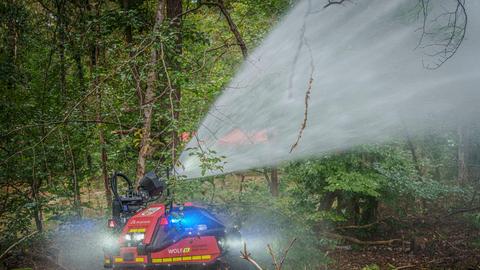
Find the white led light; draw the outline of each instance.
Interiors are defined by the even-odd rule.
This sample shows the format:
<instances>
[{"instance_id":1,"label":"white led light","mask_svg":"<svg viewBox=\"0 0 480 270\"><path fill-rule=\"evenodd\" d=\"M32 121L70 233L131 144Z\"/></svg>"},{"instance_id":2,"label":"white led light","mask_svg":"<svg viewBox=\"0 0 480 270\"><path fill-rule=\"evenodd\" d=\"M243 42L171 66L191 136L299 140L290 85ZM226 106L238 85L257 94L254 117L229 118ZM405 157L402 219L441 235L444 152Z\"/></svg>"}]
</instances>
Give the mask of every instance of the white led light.
<instances>
[{"instance_id":1,"label":"white led light","mask_svg":"<svg viewBox=\"0 0 480 270\"><path fill-rule=\"evenodd\" d=\"M203 224L199 224L198 226L197 224L197 230L202 231L207 230L207 225Z\"/></svg>"},{"instance_id":2,"label":"white led light","mask_svg":"<svg viewBox=\"0 0 480 270\"><path fill-rule=\"evenodd\" d=\"M134 236L134 240L137 241L142 241L144 238L144 234L142 233L135 233Z\"/></svg>"},{"instance_id":3,"label":"white led light","mask_svg":"<svg viewBox=\"0 0 480 270\"><path fill-rule=\"evenodd\" d=\"M124 236L125 240L130 241L132 239L131 234L127 234Z\"/></svg>"}]
</instances>

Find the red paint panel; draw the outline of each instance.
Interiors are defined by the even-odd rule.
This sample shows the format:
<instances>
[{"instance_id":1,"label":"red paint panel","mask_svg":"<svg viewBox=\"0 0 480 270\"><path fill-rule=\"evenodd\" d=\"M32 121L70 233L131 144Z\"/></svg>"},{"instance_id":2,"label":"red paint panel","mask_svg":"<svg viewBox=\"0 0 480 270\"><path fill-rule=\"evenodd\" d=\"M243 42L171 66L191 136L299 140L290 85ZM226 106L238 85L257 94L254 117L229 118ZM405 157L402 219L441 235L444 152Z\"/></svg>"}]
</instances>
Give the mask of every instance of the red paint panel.
<instances>
[{"instance_id":1,"label":"red paint panel","mask_svg":"<svg viewBox=\"0 0 480 270\"><path fill-rule=\"evenodd\" d=\"M211 255L212 256L211 260L216 259L220 254L220 250L218 246L216 238L213 236L202 236L200 237L192 237L186 238L160 251L151 254L151 258L165 258L185 256ZM192 260L193 263L197 261Z\"/></svg>"},{"instance_id":2,"label":"red paint panel","mask_svg":"<svg viewBox=\"0 0 480 270\"><path fill-rule=\"evenodd\" d=\"M165 206L162 204L152 204L129 219L122 231L121 236L118 243L122 244L125 242L124 235L128 233L131 229L145 229L145 237L143 243L148 244L151 242L153 234L155 230L155 227L157 223L157 220L165 214Z\"/></svg>"}]
</instances>

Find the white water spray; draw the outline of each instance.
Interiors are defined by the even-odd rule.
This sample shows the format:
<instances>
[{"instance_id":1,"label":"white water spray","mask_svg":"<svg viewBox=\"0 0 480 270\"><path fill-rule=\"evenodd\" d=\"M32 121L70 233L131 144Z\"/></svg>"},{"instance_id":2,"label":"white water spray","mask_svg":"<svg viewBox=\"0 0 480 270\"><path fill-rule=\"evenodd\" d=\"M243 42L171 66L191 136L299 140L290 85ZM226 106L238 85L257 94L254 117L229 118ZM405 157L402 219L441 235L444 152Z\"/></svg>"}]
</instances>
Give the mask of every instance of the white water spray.
<instances>
[{"instance_id":1,"label":"white water spray","mask_svg":"<svg viewBox=\"0 0 480 270\"><path fill-rule=\"evenodd\" d=\"M189 178L201 176L201 169L198 152L227 157L223 170L209 169L204 172L209 175L272 165L285 161L315 156L365 143L384 142L408 133L431 132L456 126L459 121L476 120L480 105L480 2L475 0L460 1L454 0L423 1L419 0L354 0L324 8L325 1L305 0L297 4L248 59L212 107L200 126L196 137L188 145L180 160L183 166L178 171ZM463 28L466 24L466 32L463 40ZM424 1L428 6L421 6Z\"/></svg>"}]
</instances>

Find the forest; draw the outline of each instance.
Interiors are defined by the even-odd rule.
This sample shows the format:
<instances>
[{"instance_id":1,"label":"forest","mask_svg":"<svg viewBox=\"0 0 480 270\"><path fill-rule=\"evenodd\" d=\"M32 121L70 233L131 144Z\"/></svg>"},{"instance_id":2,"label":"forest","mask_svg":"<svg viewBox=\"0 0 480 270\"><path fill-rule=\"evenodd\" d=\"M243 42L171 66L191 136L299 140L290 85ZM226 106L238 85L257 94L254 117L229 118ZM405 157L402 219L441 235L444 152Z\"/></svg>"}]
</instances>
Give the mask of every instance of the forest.
<instances>
[{"instance_id":1,"label":"forest","mask_svg":"<svg viewBox=\"0 0 480 270\"><path fill-rule=\"evenodd\" d=\"M192 202L206 208L242 233L242 244L229 252L243 263L244 268L215 265L216 269L362 269L480 269L480 155L479 86L480 4L473 0L403 0L399 1L351 0L1 0L0 5L0 269L99 269L107 265L104 244L117 196L110 179L115 172L125 173L136 186L152 170L168 184L165 206ZM113 264L113 269L164 269L160 268L126 268Z\"/></svg>"}]
</instances>

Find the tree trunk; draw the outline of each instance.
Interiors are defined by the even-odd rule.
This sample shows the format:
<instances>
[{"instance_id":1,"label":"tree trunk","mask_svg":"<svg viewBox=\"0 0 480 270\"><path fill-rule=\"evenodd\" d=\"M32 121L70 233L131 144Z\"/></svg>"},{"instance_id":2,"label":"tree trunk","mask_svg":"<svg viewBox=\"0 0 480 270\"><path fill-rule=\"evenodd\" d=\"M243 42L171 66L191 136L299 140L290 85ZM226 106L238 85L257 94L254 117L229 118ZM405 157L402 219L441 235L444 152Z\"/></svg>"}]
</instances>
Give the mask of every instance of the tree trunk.
<instances>
[{"instance_id":1,"label":"tree trunk","mask_svg":"<svg viewBox=\"0 0 480 270\"><path fill-rule=\"evenodd\" d=\"M317 210L325 211L333 209L332 208L333 203L335 200L340 194L339 190L334 192L325 192L322 196L322 198Z\"/></svg>"},{"instance_id":2,"label":"tree trunk","mask_svg":"<svg viewBox=\"0 0 480 270\"><path fill-rule=\"evenodd\" d=\"M363 211L361 211L361 224L368 224L377 221L379 201L374 197L367 197L366 202L363 204L365 205Z\"/></svg>"},{"instance_id":3,"label":"tree trunk","mask_svg":"<svg viewBox=\"0 0 480 270\"><path fill-rule=\"evenodd\" d=\"M140 149L137 162L136 178L138 182L144 175L146 168L146 159L149 152L150 144L151 126L153 115L153 104L155 97L155 92L157 84L157 72L158 52L154 46L151 49L150 61L149 66L150 64L147 80L147 86L145 94L145 100L143 112L143 119L142 138L140 144ZM159 0L157 8L154 29L155 34L159 30L160 26L164 19L163 13L165 4L163 0Z\"/></svg>"},{"instance_id":4,"label":"tree trunk","mask_svg":"<svg viewBox=\"0 0 480 270\"><path fill-rule=\"evenodd\" d=\"M171 57L169 57L169 63L172 68L177 71L181 71L181 66L177 59L178 59L178 55L182 55L183 42L181 25L182 27L182 18L181 16L183 9L181 0L167 0L167 17L169 20L171 29L174 33L175 41L175 46L174 55ZM179 119L180 115L180 111L181 89L179 83L172 82L172 87L170 97L171 101L172 119L175 127ZM173 127L171 135L172 145L171 149L172 159L172 167L175 163L177 158L177 150L179 143L179 138L177 128L174 128Z\"/></svg>"},{"instance_id":5,"label":"tree trunk","mask_svg":"<svg viewBox=\"0 0 480 270\"><path fill-rule=\"evenodd\" d=\"M269 188L270 192L273 197L278 197L279 195L279 186L278 173L278 169L274 167L275 168L267 169L268 168L263 169L263 173L267 184Z\"/></svg>"},{"instance_id":6,"label":"tree trunk","mask_svg":"<svg viewBox=\"0 0 480 270\"><path fill-rule=\"evenodd\" d=\"M273 197L278 197L279 195L279 186L278 169L275 167L271 169L270 186L270 191Z\"/></svg>"}]
</instances>

